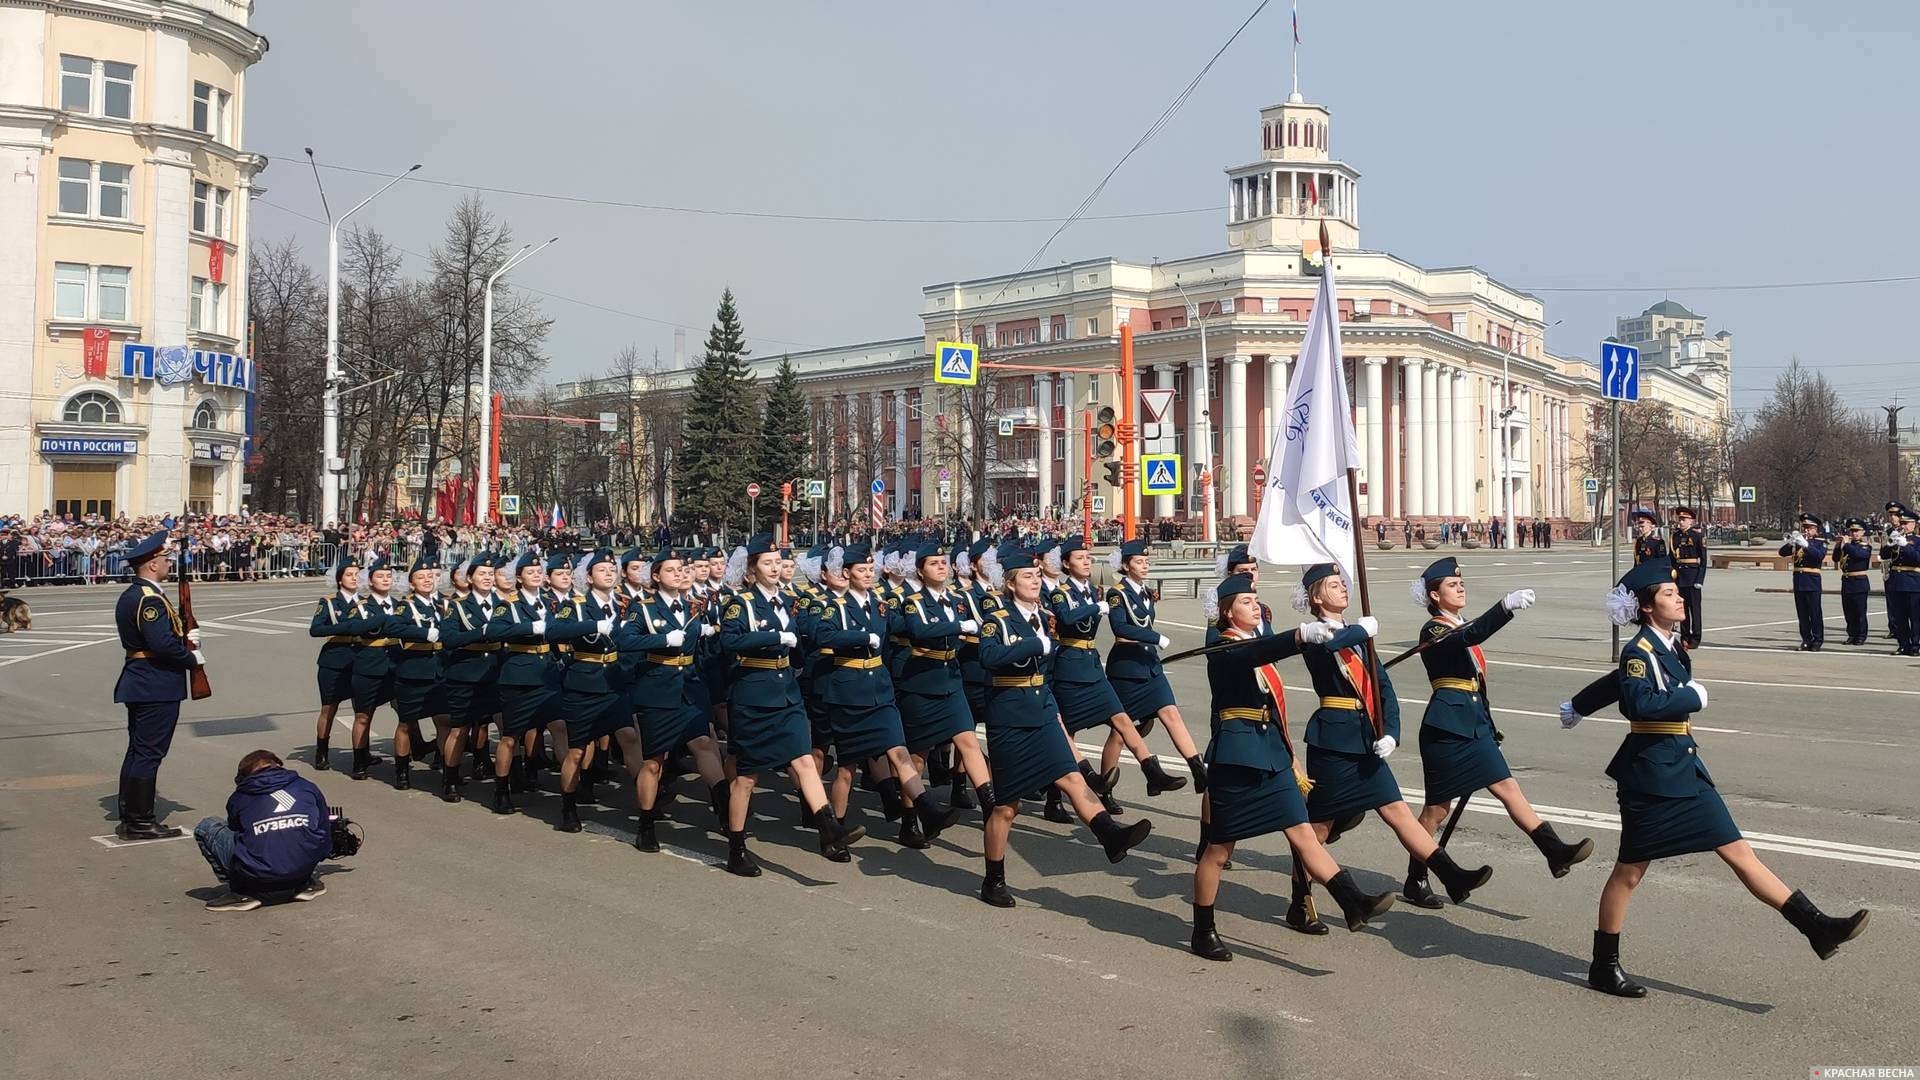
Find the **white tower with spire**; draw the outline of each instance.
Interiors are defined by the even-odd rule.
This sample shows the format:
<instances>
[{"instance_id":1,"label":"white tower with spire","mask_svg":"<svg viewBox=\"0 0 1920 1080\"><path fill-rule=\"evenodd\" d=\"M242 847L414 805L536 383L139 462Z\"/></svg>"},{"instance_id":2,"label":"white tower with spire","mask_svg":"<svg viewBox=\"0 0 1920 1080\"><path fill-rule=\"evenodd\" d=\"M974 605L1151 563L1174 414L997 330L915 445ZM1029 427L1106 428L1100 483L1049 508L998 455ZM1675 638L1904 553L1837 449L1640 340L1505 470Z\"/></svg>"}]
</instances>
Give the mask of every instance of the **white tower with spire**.
<instances>
[{"instance_id":1,"label":"white tower with spire","mask_svg":"<svg viewBox=\"0 0 1920 1080\"><path fill-rule=\"evenodd\" d=\"M1325 106L1306 102L1296 88L1284 103L1267 106L1260 111L1262 154L1256 162L1228 168L1229 186L1228 242L1231 247L1300 250L1317 260L1319 226L1325 222L1331 244L1338 250L1353 251L1359 248L1357 171L1330 156L1330 112Z\"/></svg>"}]
</instances>

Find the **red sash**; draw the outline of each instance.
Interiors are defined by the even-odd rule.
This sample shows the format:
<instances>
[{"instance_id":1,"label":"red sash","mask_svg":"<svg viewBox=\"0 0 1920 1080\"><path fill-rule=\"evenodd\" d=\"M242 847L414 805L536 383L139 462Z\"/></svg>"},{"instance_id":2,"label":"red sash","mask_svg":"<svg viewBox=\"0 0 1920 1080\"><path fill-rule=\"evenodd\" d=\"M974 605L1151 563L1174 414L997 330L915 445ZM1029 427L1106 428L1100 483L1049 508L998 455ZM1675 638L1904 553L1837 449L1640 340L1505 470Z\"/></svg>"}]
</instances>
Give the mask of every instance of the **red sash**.
<instances>
[{"instance_id":1,"label":"red sash","mask_svg":"<svg viewBox=\"0 0 1920 1080\"><path fill-rule=\"evenodd\" d=\"M1276 663L1269 663L1255 666L1256 677L1272 702L1277 715L1281 733L1291 755L1293 751L1288 725L1284 683ZM1246 641L1252 636L1236 628L1229 628L1222 636Z\"/></svg>"},{"instance_id":2,"label":"red sash","mask_svg":"<svg viewBox=\"0 0 1920 1080\"><path fill-rule=\"evenodd\" d=\"M1488 686L1485 654L1478 644L1468 646L1468 651L1474 663L1483 691ZM1466 624L1463 622L1455 622L1451 624L1450 632Z\"/></svg>"},{"instance_id":3,"label":"red sash","mask_svg":"<svg viewBox=\"0 0 1920 1080\"><path fill-rule=\"evenodd\" d=\"M1363 714L1367 714L1377 735L1382 732L1382 719L1373 715L1376 698L1370 668L1359 649L1340 649L1336 655L1350 683L1354 686Z\"/></svg>"}]
</instances>

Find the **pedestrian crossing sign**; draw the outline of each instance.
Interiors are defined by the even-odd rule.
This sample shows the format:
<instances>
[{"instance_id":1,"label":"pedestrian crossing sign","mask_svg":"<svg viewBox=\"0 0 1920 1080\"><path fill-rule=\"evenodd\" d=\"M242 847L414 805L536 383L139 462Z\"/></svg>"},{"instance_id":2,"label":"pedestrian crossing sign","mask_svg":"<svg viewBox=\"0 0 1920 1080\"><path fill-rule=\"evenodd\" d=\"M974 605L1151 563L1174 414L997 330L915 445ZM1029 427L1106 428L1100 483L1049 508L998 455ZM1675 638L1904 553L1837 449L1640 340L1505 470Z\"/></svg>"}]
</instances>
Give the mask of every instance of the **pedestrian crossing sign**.
<instances>
[{"instance_id":1,"label":"pedestrian crossing sign","mask_svg":"<svg viewBox=\"0 0 1920 1080\"><path fill-rule=\"evenodd\" d=\"M1183 494L1181 454L1160 454L1156 455L1144 455L1141 462L1142 494L1154 496Z\"/></svg>"},{"instance_id":2,"label":"pedestrian crossing sign","mask_svg":"<svg viewBox=\"0 0 1920 1080\"><path fill-rule=\"evenodd\" d=\"M935 382L941 384L975 386L978 381L978 346L966 343L942 341L936 343L934 373Z\"/></svg>"}]
</instances>

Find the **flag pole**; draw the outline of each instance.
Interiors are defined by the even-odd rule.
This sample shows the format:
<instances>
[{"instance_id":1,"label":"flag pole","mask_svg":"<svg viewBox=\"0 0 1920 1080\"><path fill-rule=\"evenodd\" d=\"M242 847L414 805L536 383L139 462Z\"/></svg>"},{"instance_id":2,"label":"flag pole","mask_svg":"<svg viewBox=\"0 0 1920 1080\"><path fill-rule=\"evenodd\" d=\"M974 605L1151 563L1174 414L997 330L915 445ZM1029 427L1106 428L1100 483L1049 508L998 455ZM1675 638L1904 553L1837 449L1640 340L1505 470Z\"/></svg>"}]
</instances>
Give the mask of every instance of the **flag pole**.
<instances>
[{"instance_id":1,"label":"flag pole","mask_svg":"<svg viewBox=\"0 0 1920 1080\"><path fill-rule=\"evenodd\" d=\"M1359 593L1362 616L1371 616L1370 593L1359 514L1360 502L1358 489L1357 468L1350 466L1346 471L1350 511L1354 514L1353 541L1354 546L1355 586ZM1363 646L1369 677L1367 710L1377 739L1384 735L1384 718L1382 710L1382 674L1376 642L1370 636ZM1319 226L1319 237L1323 266L1331 267L1331 251L1328 228L1323 218ZM1344 372L1335 372L1336 377L1344 378ZM1333 316L1337 323L1337 310Z\"/></svg>"}]
</instances>

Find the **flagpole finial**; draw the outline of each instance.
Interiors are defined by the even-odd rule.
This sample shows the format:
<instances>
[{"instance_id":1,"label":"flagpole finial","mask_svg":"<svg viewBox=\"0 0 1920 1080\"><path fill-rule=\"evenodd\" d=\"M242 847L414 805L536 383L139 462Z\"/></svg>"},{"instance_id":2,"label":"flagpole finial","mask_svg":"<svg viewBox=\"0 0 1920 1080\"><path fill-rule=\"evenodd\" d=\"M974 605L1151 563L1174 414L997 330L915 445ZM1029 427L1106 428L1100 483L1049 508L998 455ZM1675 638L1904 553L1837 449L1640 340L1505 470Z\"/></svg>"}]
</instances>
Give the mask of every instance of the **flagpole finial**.
<instances>
[{"instance_id":1,"label":"flagpole finial","mask_svg":"<svg viewBox=\"0 0 1920 1080\"><path fill-rule=\"evenodd\" d=\"M1319 224L1319 242L1323 261L1330 255L1330 243L1328 227L1324 219Z\"/></svg>"}]
</instances>

